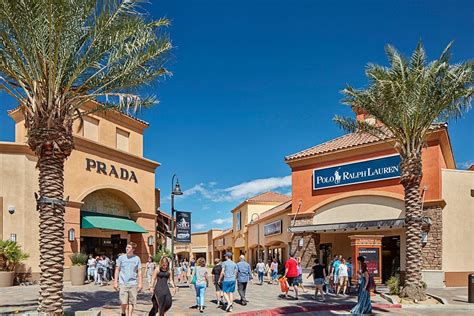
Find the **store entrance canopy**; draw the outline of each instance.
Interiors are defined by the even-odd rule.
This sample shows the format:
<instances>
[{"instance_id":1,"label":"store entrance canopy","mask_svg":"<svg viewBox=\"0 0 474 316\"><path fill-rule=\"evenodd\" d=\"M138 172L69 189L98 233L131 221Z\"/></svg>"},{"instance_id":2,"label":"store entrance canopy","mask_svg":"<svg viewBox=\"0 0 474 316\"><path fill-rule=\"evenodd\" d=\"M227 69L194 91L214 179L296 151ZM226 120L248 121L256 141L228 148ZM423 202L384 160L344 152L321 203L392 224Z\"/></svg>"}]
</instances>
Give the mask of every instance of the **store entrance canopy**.
<instances>
[{"instance_id":1,"label":"store entrance canopy","mask_svg":"<svg viewBox=\"0 0 474 316\"><path fill-rule=\"evenodd\" d=\"M289 232L293 233L314 232L318 233L331 232L356 231L360 230L377 229L383 229L400 228L404 227L405 222L403 218L399 219L377 220L370 221L352 222L342 223L326 224L312 225L296 226L292 226L288 228Z\"/></svg>"},{"instance_id":2,"label":"store entrance canopy","mask_svg":"<svg viewBox=\"0 0 474 316\"><path fill-rule=\"evenodd\" d=\"M147 233L148 231L138 224L132 220L126 218L109 216L103 215L88 215L92 213L88 213L87 215L82 216L81 223L81 228L85 229L92 228L105 229L112 230L125 231L133 233Z\"/></svg>"}]
</instances>

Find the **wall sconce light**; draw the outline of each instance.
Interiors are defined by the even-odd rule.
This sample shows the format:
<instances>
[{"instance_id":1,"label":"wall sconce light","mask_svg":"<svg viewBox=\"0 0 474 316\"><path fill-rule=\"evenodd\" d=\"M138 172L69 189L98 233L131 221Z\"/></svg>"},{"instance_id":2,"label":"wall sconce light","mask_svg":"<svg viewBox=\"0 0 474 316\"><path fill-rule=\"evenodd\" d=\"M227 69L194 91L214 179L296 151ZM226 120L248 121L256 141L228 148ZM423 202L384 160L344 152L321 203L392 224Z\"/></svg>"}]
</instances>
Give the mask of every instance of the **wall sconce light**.
<instances>
[{"instance_id":1,"label":"wall sconce light","mask_svg":"<svg viewBox=\"0 0 474 316\"><path fill-rule=\"evenodd\" d=\"M75 231L72 227L70 230L69 228L68 235L68 240L71 242L75 241Z\"/></svg>"},{"instance_id":2,"label":"wall sconce light","mask_svg":"<svg viewBox=\"0 0 474 316\"><path fill-rule=\"evenodd\" d=\"M427 244L428 240L428 232L423 231L421 234L421 242L424 247Z\"/></svg>"},{"instance_id":3,"label":"wall sconce light","mask_svg":"<svg viewBox=\"0 0 474 316\"><path fill-rule=\"evenodd\" d=\"M148 246L153 246L154 244L154 238L153 236L149 236L148 239Z\"/></svg>"},{"instance_id":4,"label":"wall sconce light","mask_svg":"<svg viewBox=\"0 0 474 316\"><path fill-rule=\"evenodd\" d=\"M13 242L17 242L17 235L12 233L10 236L10 240Z\"/></svg>"},{"instance_id":5,"label":"wall sconce light","mask_svg":"<svg viewBox=\"0 0 474 316\"><path fill-rule=\"evenodd\" d=\"M298 242L298 246L301 247L303 247L304 243L304 239L302 238L300 238Z\"/></svg>"},{"instance_id":6,"label":"wall sconce light","mask_svg":"<svg viewBox=\"0 0 474 316\"><path fill-rule=\"evenodd\" d=\"M8 209L9 214L13 215L15 212L15 206L11 205L10 206L9 204Z\"/></svg>"}]
</instances>

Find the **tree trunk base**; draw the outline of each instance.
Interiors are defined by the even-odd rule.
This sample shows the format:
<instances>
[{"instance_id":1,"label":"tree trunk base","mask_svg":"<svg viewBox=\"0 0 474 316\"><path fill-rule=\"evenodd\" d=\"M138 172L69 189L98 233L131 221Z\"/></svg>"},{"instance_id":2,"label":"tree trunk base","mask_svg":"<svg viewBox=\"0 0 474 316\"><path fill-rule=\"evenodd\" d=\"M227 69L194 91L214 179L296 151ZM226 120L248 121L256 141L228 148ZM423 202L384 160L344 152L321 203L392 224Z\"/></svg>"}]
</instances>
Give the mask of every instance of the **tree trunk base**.
<instances>
[{"instance_id":1,"label":"tree trunk base","mask_svg":"<svg viewBox=\"0 0 474 316\"><path fill-rule=\"evenodd\" d=\"M426 300L426 295L423 287L421 286L411 285L407 285L402 288L402 289L400 293L400 297L405 298L407 298L414 301L422 301Z\"/></svg>"}]
</instances>

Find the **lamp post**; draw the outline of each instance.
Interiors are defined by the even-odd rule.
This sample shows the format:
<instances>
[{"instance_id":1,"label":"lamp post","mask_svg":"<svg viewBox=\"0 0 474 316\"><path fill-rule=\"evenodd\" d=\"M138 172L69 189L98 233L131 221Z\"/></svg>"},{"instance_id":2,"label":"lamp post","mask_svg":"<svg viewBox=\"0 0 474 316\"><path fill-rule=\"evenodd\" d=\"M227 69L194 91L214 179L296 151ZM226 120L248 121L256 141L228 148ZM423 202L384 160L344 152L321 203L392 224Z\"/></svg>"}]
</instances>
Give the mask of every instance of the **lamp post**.
<instances>
[{"instance_id":1,"label":"lamp post","mask_svg":"<svg viewBox=\"0 0 474 316\"><path fill-rule=\"evenodd\" d=\"M172 178L171 195L171 249L172 265L173 271L175 267L174 247L175 233L174 235L175 225L175 217L174 200L174 196L177 195L182 195L183 193L180 188L179 181L176 174L174 174ZM174 183L175 178L176 179L176 183Z\"/></svg>"},{"instance_id":2,"label":"lamp post","mask_svg":"<svg viewBox=\"0 0 474 316\"><path fill-rule=\"evenodd\" d=\"M259 237L260 233L259 228L259 223L257 223L257 260L260 261L260 244ZM258 222L260 218L259 215L260 214L254 213L251 216L251 222L249 223L253 224L254 222L254 216L256 216Z\"/></svg>"}]
</instances>

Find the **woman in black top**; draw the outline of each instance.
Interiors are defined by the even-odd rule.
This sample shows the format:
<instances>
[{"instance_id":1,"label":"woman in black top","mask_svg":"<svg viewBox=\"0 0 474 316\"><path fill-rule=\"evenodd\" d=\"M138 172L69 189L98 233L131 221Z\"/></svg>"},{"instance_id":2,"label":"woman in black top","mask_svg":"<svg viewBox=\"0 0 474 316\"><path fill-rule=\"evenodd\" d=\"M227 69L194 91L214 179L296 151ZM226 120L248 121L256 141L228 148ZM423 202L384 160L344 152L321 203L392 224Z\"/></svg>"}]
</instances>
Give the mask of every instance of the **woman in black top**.
<instances>
[{"instance_id":1,"label":"woman in black top","mask_svg":"<svg viewBox=\"0 0 474 316\"><path fill-rule=\"evenodd\" d=\"M212 279L213 283L215 286L216 295L217 307L219 307L224 304L222 286L219 282L220 276L222 269L222 268L219 257L215 259L215 264L212 270Z\"/></svg>"},{"instance_id":2,"label":"woman in black top","mask_svg":"<svg viewBox=\"0 0 474 316\"><path fill-rule=\"evenodd\" d=\"M150 290L152 294L152 300L153 306L149 313L149 316L155 316L157 312L162 316L171 308L172 302L172 298L168 284L169 281L173 289L173 295L177 294L176 293L176 288L173 280L173 276L170 272L168 258L162 257L159 263L159 266L155 268L153 274L151 283Z\"/></svg>"},{"instance_id":3,"label":"woman in black top","mask_svg":"<svg viewBox=\"0 0 474 316\"><path fill-rule=\"evenodd\" d=\"M323 286L325 282L326 276L326 272L324 266L319 263L319 259L315 259L315 264L312 268L312 270L308 276L307 279L311 276L313 276L315 287L315 293L314 297L316 300L318 292L319 291L320 291L323 303L325 300L324 292L323 290Z\"/></svg>"}]
</instances>

